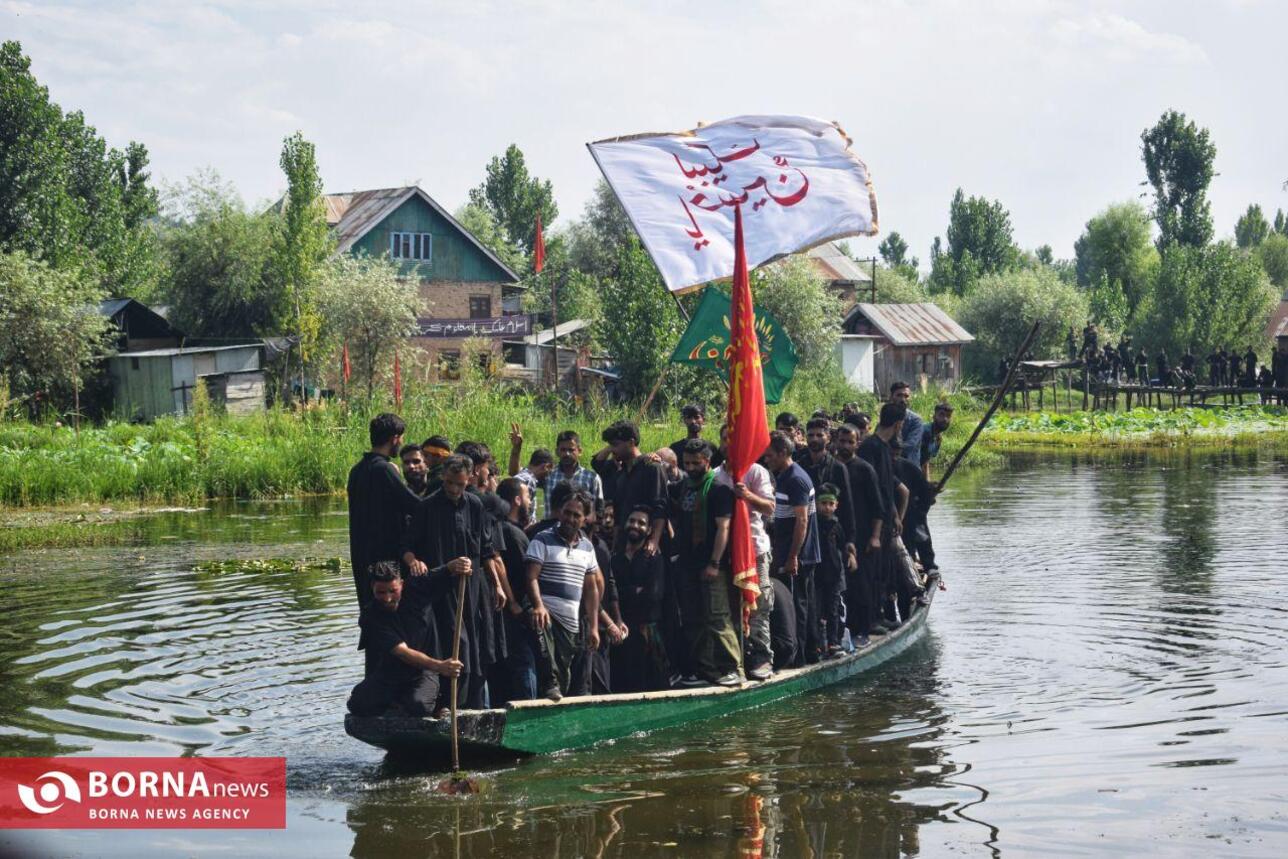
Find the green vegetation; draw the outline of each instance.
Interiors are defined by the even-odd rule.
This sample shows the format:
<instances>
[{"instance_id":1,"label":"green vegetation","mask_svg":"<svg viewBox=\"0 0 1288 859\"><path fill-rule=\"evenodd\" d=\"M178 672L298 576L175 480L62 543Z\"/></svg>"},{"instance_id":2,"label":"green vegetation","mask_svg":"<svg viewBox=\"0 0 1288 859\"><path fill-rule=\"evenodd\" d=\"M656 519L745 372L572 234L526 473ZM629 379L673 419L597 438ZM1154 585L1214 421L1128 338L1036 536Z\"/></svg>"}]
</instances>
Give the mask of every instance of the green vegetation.
<instances>
[{"instance_id":1,"label":"green vegetation","mask_svg":"<svg viewBox=\"0 0 1288 859\"><path fill-rule=\"evenodd\" d=\"M1092 447L1145 447L1195 445L1231 445L1288 448L1288 409L1276 406L1247 405L1205 409L1195 408L1164 411L1142 408L1119 412L1027 413L997 413L982 439L992 447L1002 449L1021 446Z\"/></svg>"}]
</instances>

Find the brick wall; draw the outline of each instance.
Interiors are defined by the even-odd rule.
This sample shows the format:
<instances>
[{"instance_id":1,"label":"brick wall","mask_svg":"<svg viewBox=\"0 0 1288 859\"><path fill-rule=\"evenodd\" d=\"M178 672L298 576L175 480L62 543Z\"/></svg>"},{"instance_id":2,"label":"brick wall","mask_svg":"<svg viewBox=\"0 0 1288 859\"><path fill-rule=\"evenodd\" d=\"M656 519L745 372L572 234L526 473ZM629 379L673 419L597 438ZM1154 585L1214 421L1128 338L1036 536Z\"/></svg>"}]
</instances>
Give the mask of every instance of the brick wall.
<instances>
[{"instance_id":1,"label":"brick wall","mask_svg":"<svg viewBox=\"0 0 1288 859\"><path fill-rule=\"evenodd\" d=\"M490 317L502 316L502 285L498 282L456 282L421 280L420 294L426 305L423 317L447 319L470 319L470 298L486 296L491 300ZM431 359L430 366L431 379L441 379L438 367L444 357L444 353L461 351L464 338L415 338L414 343L426 352ZM492 343L495 360L499 367L501 342L498 337Z\"/></svg>"}]
</instances>

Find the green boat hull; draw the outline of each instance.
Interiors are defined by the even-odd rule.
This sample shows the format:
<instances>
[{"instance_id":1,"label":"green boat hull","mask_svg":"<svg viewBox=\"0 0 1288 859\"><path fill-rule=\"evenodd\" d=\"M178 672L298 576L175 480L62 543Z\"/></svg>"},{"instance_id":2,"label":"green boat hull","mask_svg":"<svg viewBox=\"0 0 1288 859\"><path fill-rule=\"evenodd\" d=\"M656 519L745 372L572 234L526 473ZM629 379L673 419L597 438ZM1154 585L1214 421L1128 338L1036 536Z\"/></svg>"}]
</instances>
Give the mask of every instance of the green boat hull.
<instances>
[{"instance_id":1,"label":"green boat hull","mask_svg":"<svg viewBox=\"0 0 1288 859\"><path fill-rule=\"evenodd\" d=\"M477 754L485 752L518 755L543 754L586 746L643 732L650 732L722 716L803 694L868 672L910 648L924 636L930 605L919 607L901 628L886 636L872 636L872 643L858 652L804 668L780 671L769 681L732 688L715 687L643 693L576 697L557 702L545 700L514 702L501 709L459 712L458 721L462 750ZM448 719L400 717L361 718L348 715L344 724L348 735L396 754L435 759L446 757L450 742L450 727ZM927 584L927 596L933 600L937 582L933 580Z\"/></svg>"}]
</instances>

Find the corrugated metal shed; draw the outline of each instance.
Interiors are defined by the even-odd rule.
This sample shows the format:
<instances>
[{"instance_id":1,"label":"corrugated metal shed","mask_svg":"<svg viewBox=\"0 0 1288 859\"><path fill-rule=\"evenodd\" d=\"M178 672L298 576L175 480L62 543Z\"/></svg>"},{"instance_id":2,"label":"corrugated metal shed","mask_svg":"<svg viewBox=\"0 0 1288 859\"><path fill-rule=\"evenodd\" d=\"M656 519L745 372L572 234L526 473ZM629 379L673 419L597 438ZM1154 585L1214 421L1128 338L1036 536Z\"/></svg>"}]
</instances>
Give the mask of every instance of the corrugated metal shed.
<instances>
[{"instance_id":1,"label":"corrugated metal shed","mask_svg":"<svg viewBox=\"0 0 1288 859\"><path fill-rule=\"evenodd\" d=\"M379 189L324 195L328 225L334 229L338 252L346 253L364 236L378 225L391 213L413 196L419 196L439 215L454 227L473 245L506 273L512 282L518 282L519 276L479 241L447 211L416 185L407 187Z\"/></svg>"},{"instance_id":2,"label":"corrugated metal shed","mask_svg":"<svg viewBox=\"0 0 1288 859\"><path fill-rule=\"evenodd\" d=\"M806 256L813 261L827 279L869 284L871 277L865 272L833 242L827 242L808 251Z\"/></svg>"},{"instance_id":3,"label":"corrugated metal shed","mask_svg":"<svg viewBox=\"0 0 1288 859\"><path fill-rule=\"evenodd\" d=\"M905 304L881 304L859 303L847 314L844 327L847 332L853 333L852 324L860 314L882 335L895 346L964 344L975 340L970 334L933 302Z\"/></svg>"}]
</instances>

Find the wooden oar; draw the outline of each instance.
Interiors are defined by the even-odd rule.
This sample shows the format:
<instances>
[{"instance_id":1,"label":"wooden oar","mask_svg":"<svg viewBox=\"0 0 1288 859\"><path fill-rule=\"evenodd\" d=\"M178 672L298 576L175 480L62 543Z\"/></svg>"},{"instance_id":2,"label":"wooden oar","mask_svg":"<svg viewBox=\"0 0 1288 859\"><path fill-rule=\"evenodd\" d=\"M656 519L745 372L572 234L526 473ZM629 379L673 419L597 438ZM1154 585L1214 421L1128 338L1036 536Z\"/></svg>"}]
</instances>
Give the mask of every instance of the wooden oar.
<instances>
[{"instance_id":1,"label":"wooden oar","mask_svg":"<svg viewBox=\"0 0 1288 859\"><path fill-rule=\"evenodd\" d=\"M460 766L458 720L458 698L459 676L452 676L450 683L450 710L451 756L452 771L448 778L439 784L438 788L440 792L453 794L478 792L478 786L462 772ZM461 636L466 588L468 576L459 575L456 595L457 599L452 657L454 661L460 661Z\"/></svg>"},{"instance_id":2,"label":"wooden oar","mask_svg":"<svg viewBox=\"0 0 1288 859\"><path fill-rule=\"evenodd\" d=\"M1012 382L1021 361L1040 328L1040 321L1035 321L1027 336L1017 351L1002 385L998 390L990 406L966 443L958 452L937 484L936 491L942 491L945 485L1000 405L1005 394Z\"/></svg>"}]
</instances>

